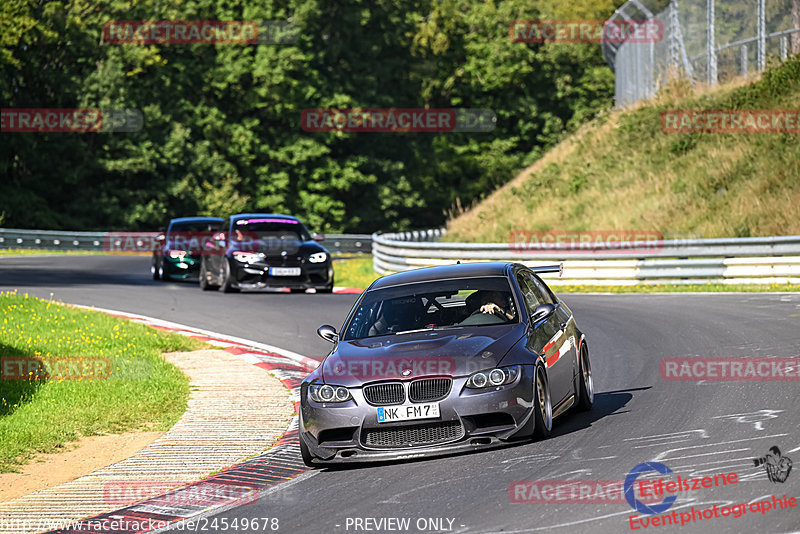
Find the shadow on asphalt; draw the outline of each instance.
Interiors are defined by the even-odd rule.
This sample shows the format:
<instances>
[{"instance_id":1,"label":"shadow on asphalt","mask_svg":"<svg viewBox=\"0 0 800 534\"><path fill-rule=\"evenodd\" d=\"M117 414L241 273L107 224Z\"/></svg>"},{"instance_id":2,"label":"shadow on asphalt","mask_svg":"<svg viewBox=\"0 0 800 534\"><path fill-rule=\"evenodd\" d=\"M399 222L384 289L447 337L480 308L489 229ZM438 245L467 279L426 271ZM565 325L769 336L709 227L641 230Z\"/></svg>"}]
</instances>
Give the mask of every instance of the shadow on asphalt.
<instances>
[{"instance_id":1,"label":"shadow on asphalt","mask_svg":"<svg viewBox=\"0 0 800 534\"><path fill-rule=\"evenodd\" d=\"M597 393L592 410L588 412L574 413L568 413L556 420L550 439L575 432L589 427L595 422L608 416L626 414L628 411L618 411L626 405L633 397L633 392L645 391L651 389L651 386ZM397 464L428 462L446 458L458 456L487 454L501 448L506 449L516 447L521 447L535 443L529 440L522 440L517 442L511 442L497 447L487 448L475 451L436 455L431 457L388 461L324 465L319 468L322 472L350 471Z\"/></svg>"}]
</instances>

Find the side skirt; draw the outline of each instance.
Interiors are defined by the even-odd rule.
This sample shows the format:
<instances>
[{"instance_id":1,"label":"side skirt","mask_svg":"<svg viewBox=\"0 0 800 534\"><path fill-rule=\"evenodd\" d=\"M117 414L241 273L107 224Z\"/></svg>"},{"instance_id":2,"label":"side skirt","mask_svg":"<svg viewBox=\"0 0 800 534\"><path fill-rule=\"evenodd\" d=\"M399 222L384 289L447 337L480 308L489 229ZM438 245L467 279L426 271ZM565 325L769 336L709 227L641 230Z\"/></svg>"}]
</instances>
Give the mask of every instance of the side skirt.
<instances>
[{"instance_id":1,"label":"side skirt","mask_svg":"<svg viewBox=\"0 0 800 534\"><path fill-rule=\"evenodd\" d=\"M553 415L553 419L554 419L572 407L575 401L575 395L573 394L561 404L558 408L554 410Z\"/></svg>"}]
</instances>

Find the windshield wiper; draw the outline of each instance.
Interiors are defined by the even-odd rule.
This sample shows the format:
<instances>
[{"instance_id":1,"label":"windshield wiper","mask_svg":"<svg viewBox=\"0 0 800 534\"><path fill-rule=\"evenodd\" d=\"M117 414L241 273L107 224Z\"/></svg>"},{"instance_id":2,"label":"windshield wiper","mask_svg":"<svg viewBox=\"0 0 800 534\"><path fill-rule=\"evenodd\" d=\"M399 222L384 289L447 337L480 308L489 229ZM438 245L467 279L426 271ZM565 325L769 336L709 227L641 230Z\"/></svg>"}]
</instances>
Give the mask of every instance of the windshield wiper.
<instances>
[{"instance_id":1,"label":"windshield wiper","mask_svg":"<svg viewBox=\"0 0 800 534\"><path fill-rule=\"evenodd\" d=\"M410 330L396 332L395 335L410 333L414 333L430 331L436 331L449 329L456 328L463 328L463 325L451 325L447 326L438 326L426 328Z\"/></svg>"}]
</instances>

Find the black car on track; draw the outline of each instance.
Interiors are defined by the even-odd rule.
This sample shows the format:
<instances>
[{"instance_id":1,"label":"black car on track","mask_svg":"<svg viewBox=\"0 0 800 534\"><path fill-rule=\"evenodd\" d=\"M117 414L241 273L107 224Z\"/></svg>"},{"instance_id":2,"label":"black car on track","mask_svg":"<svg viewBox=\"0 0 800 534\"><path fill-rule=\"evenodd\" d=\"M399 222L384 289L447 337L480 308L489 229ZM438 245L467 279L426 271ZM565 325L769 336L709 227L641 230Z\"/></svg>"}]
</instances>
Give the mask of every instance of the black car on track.
<instances>
[{"instance_id":1,"label":"black car on track","mask_svg":"<svg viewBox=\"0 0 800 534\"><path fill-rule=\"evenodd\" d=\"M184 217L171 219L165 233L157 237L157 242L161 245L152 251L151 272L154 280L161 280L168 281L173 279L184 280L197 278L200 269L201 255L208 251L206 245L214 235L220 231L225 221L221 218L215 217Z\"/></svg>"},{"instance_id":2,"label":"black car on track","mask_svg":"<svg viewBox=\"0 0 800 534\"><path fill-rule=\"evenodd\" d=\"M317 329L320 336L334 344L330 353L300 385L300 448L305 464L403 459L493 447L515 440L549 436L555 418L572 409L589 410L595 400L587 339L576 324L572 312L535 273L558 271L560 266L531 269L521 264L492 262L440 266L407 271L379 278L360 296L347 317L340 333L327 324Z\"/></svg>"},{"instance_id":3,"label":"black car on track","mask_svg":"<svg viewBox=\"0 0 800 534\"><path fill-rule=\"evenodd\" d=\"M322 236L313 236L298 218L289 215L266 213L245 213L231 216L220 233L214 236L214 242L207 245L213 253L203 254L200 269L200 287L204 290L219 289L224 292L235 292L243 289L288 288L293 292L301 292L312 288L321 293L329 293L333 291L334 277L331 254L317 242Z\"/></svg>"}]
</instances>

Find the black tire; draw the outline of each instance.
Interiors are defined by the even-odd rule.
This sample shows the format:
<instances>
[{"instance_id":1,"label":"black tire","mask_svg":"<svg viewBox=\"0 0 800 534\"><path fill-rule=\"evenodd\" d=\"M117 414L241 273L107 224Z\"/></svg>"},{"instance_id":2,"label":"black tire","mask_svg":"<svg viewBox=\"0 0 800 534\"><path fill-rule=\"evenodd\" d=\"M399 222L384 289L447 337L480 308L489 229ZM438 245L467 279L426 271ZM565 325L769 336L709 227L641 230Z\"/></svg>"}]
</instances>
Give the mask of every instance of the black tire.
<instances>
[{"instance_id":1,"label":"black tire","mask_svg":"<svg viewBox=\"0 0 800 534\"><path fill-rule=\"evenodd\" d=\"M590 361L587 347L584 343L581 347L579 362L578 391L579 398L576 407L576 411L586 411L591 410L594 400L593 380Z\"/></svg>"},{"instance_id":2,"label":"black tire","mask_svg":"<svg viewBox=\"0 0 800 534\"><path fill-rule=\"evenodd\" d=\"M319 293L324 293L329 294L333 292L334 285L334 281L333 277L332 277L329 283L326 287L315 290Z\"/></svg>"},{"instance_id":3,"label":"black tire","mask_svg":"<svg viewBox=\"0 0 800 534\"><path fill-rule=\"evenodd\" d=\"M164 281L169 281L171 280L171 276L170 276L165 268L162 260L159 264L158 269L158 274L161 280Z\"/></svg>"},{"instance_id":4,"label":"black tire","mask_svg":"<svg viewBox=\"0 0 800 534\"><path fill-rule=\"evenodd\" d=\"M290 288L290 292L293 293L305 293L306 290L303 288Z\"/></svg>"},{"instance_id":5,"label":"black tire","mask_svg":"<svg viewBox=\"0 0 800 534\"><path fill-rule=\"evenodd\" d=\"M552 405L548 381L542 366L538 366L536 370L534 382L534 406L535 422L534 435L539 439L546 439L551 435L553 423L552 409Z\"/></svg>"},{"instance_id":6,"label":"black tire","mask_svg":"<svg viewBox=\"0 0 800 534\"><path fill-rule=\"evenodd\" d=\"M209 275L207 271L205 259L202 259L201 262L199 274L199 283L200 287L203 291L207 291L217 289L218 286L211 284L208 279Z\"/></svg>"},{"instance_id":7,"label":"black tire","mask_svg":"<svg viewBox=\"0 0 800 534\"><path fill-rule=\"evenodd\" d=\"M220 290L224 293L233 293L241 291L237 288L233 287L231 277L229 260L225 257L222 261L221 282Z\"/></svg>"},{"instance_id":8,"label":"black tire","mask_svg":"<svg viewBox=\"0 0 800 534\"><path fill-rule=\"evenodd\" d=\"M151 262L151 271L152 279L157 281L160 280L160 276L159 271L157 265L157 261L155 257L154 256Z\"/></svg>"},{"instance_id":9,"label":"black tire","mask_svg":"<svg viewBox=\"0 0 800 534\"><path fill-rule=\"evenodd\" d=\"M309 467L316 467L313 461L313 456L307 446L302 436L299 436L300 450L302 459L305 465Z\"/></svg>"}]
</instances>

